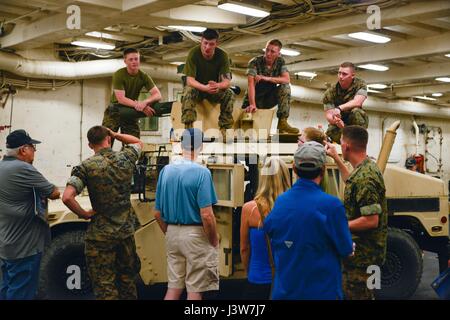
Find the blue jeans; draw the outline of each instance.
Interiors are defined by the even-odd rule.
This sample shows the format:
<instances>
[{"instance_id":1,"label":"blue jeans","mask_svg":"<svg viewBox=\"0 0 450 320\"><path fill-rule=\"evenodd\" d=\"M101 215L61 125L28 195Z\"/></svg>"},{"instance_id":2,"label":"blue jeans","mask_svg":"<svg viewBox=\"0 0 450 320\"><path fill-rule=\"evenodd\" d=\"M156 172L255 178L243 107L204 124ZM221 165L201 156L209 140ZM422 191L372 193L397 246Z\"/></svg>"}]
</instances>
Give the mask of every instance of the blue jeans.
<instances>
[{"instance_id":1,"label":"blue jeans","mask_svg":"<svg viewBox=\"0 0 450 320\"><path fill-rule=\"evenodd\" d=\"M40 263L42 254L39 253L34 255L20 259L8 260L1 259L2 264L1 268L3 277L3 280L0 286L0 300L30 300L35 298L38 286Z\"/></svg>"}]
</instances>

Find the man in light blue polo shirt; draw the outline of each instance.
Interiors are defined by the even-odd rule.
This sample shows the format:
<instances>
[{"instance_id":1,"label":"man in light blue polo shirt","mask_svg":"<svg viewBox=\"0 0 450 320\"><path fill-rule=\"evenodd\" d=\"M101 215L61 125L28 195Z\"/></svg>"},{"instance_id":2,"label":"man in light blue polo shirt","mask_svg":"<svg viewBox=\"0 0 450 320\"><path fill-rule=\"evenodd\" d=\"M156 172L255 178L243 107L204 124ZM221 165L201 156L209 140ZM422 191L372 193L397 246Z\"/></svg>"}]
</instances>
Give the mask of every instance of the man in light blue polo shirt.
<instances>
[{"instance_id":1,"label":"man in light blue polo shirt","mask_svg":"<svg viewBox=\"0 0 450 320\"><path fill-rule=\"evenodd\" d=\"M314 141L310 141L303 144L294 155L294 170L300 179L294 184L292 188L278 197L271 212L265 220L263 227L271 239L272 249L275 265L275 274L272 295L272 299L293 300L307 299L322 300L330 300L343 299L341 259L352 254L352 240L343 204L339 199L323 192L319 186L325 172L325 162L326 158L325 149L323 145Z\"/></svg>"},{"instance_id":2,"label":"man in light blue polo shirt","mask_svg":"<svg viewBox=\"0 0 450 320\"><path fill-rule=\"evenodd\" d=\"M168 271L168 288L165 298L167 300L178 300L186 287L188 300L200 300L204 291L219 290L218 257L218 237L216 229L216 222L212 207L217 201L210 171L205 167L195 162L202 147L203 135L201 131L191 127L183 132L181 144L183 157L164 167L159 176L156 193L155 216L166 237L166 243Z\"/></svg>"}]
</instances>

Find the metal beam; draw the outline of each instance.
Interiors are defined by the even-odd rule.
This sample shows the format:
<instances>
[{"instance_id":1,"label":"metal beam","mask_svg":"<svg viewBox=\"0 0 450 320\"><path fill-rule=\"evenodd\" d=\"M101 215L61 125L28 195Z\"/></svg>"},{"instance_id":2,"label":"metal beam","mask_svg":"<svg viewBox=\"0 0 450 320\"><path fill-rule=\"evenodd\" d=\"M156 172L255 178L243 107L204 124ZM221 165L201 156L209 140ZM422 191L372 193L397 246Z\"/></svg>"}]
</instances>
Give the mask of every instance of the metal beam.
<instances>
[{"instance_id":1,"label":"metal beam","mask_svg":"<svg viewBox=\"0 0 450 320\"><path fill-rule=\"evenodd\" d=\"M244 15L232 13L215 7L196 5L187 5L185 6L161 11L151 14L150 16L158 18L166 23L173 25L179 22L182 23L196 22L228 26L246 24L246 19Z\"/></svg>"},{"instance_id":2,"label":"metal beam","mask_svg":"<svg viewBox=\"0 0 450 320\"><path fill-rule=\"evenodd\" d=\"M51 36L53 39L64 38L79 34L79 30L71 30L67 29L66 21L68 17L68 15L64 13L60 13L38 20L32 23L24 23L16 25L12 32L4 37L0 38L0 46L4 48L16 46L16 48L24 48L24 46L19 46L26 44L28 48L36 47L42 44L41 39ZM83 16L82 21L86 18Z\"/></svg>"},{"instance_id":3,"label":"metal beam","mask_svg":"<svg viewBox=\"0 0 450 320\"><path fill-rule=\"evenodd\" d=\"M102 29L111 25L112 21L119 21L122 23L129 23L138 24L143 21L148 22L149 18L148 14L196 2L196 0L128 0L122 4L126 10L125 12L105 7L101 11L88 10L97 2L93 0L83 0L74 2L81 5L81 30L70 30L66 28L67 12L63 12L40 19L31 23L17 25L10 34L4 37L0 38L0 44L1 48L12 47L19 49L29 49L41 46L49 42L53 42L70 37L80 36L90 31L101 31ZM101 6L105 6L105 1L101 0L98 4ZM63 4L67 1L63 0Z\"/></svg>"},{"instance_id":4,"label":"metal beam","mask_svg":"<svg viewBox=\"0 0 450 320\"><path fill-rule=\"evenodd\" d=\"M425 64L415 67L398 67L392 68L386 72L378 72L372 71L360 72L360 77L364 79L368 83L376 83L380 82L387 83L396 83L404 81L416 80L433 78L438 77L446 76L450 75L450 62L448 63L431 63Z\"/></svg>"},{"instance_id":5,"label":"metal beam","mask_svg":"<svg viewBox=\"0 0 450 320\"><path fill-rule=\"evenodd\" d=\"M450 52L450 31L439 35L425 38L418 38L380 45L353 48L308 55L301 58L305 62L300 62L289 65L289 70L293 72L298 71L317 71L335 67L344 61L351 61L355 64L368 63L379 61L408 58L433 54L446 53Z\"/></svg>"},{"instance_id":6,"label":"metal beam","mask_svg":"<svg viewBox=\"0 0 450 320\"><path fill-rule=\"evenodd\" d=\"M450 62L446 63L429 63L413 67L392 67L389 71L383 72L370 71L358 72L356 76L365 80L367 84L380 83L388 84L395 83L399 83L412 80L433 79L437 77L450 76ZM329 83L333 84L337 82L337 75L319 75L311 81L304 80L300 80L300 83L312 88L325 88L325 84Z\"/></svg>"},{"instance_id":7,"label":"metal beam","mask_svg":"<svg viewBox=\"0 0 450 320\"><path fill-rule=\"evenodd\" d=\"M111 9L122 10L122 6L123 0L78 0L75 2L82 4L88 4L103 7L109 8Z\"/></svg>"},{"instance_id":8,"label":"metal beam","mask_svg":"<svg viewBox=\"0 0 450 320\"><path fill-rule=\"evenodd\" d=\"M394 94L399 97L411 97L417 95L430 95L433 93L443 93L450 92L450 84L436 84L438 85L419 86L405 87L401 87L397 88L394 86L393 94ZM383 92L388 91L388 89L384 90L383 91Z\"/></svg>"},{"instance_id":9,"label":"metal beam","mask_svg":"<svg viewBox=\"0 0 450 320\"><path fill-rule=\"evenodd\" d=\"M352 32L357 28L365 27L368 16L365 12L364 14L349 15L329 20L319 19L317 21L288 28L283 28L260 37L245 36L235 40L222 44L222 48L227 50L230 53L257 49L261 49L267 41L276 38L288 44L294 42L298 42L302 40L317 38ZM400 24L402 19L413 20L419 20L437 17L447 16L450 12L450 1L421 1L402 6L383 9L382 14L382 24L387 25ZM166 55L163 60L172 61L186 57L188 51L182 51L182 52Z\"/></svg>"}]
</instances>

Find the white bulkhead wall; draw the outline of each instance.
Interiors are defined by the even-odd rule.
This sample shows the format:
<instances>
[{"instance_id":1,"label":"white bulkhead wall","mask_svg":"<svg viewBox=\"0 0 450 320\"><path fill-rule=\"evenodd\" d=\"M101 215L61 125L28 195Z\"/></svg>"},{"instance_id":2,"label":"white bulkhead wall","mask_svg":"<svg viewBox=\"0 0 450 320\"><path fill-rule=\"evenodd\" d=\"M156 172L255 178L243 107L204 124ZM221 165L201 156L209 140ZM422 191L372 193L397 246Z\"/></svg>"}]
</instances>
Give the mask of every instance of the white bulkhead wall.
<instances>
[{"instance_id":1,"label":"white bulkhead wall","mask_svg":"<svg viewBox=\"0 0 450 320\"><path fill-rule=\"evenodd\" d=\"M14 102L12 122L12 130L23 128L29 132L32 137L43 142L38 147L34 165L50 181L60 187L64 187L72 167L93 154L88 147L86 135L88 129L94 125L101 123L104 110L109 101L111 90L111 77L79 81L66 87L55 90L39 90L19 88L19 92L14 98ZM415 152L415 137L412 130L412 117L408 115L374 112L369 112L369 146L368 151L370 156L377 157L382 139L382 128L386 129L394 120L401 120L401 125L391 154L390 163L403 167L406 157ZM289 121L293 125L300 128L321 125L326 130L326 126L322 105L293 101ZM450 120L424 117L416 117L416 123L439 127L443 130L443 144L442 148L443 172L442 178L447 182L450 177ZM164 143L168 141L170 128L170 118L160 119L160 135L142 135L143 142L158 143ZM173 87L179 87L179 83L169 83L165 81L159 81L155 79L165 101L172 97ZM4 109L0 109L0 125L9 124L11 109L11 98ZM2 156L5 150L5 140L9 129L0 132L0 147ZM421 134L419 141L419 152L424 154L424 138ZM242 94L235 102L235 107L240 106L242 101ZM275 130L277 121L276 116L271 127ZM115 149L119 148L121 143L115 143Z\"/></svg>"}]
</instances>

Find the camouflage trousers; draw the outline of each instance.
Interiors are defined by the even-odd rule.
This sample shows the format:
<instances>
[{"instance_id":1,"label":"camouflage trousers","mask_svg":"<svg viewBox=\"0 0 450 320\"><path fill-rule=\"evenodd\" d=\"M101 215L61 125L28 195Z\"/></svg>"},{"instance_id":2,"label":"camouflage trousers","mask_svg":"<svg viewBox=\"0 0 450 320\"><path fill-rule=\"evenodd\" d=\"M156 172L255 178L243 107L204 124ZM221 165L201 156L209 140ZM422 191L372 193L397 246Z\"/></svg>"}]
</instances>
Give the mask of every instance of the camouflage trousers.
<instances>
[{"instance_id":1,"label":"camouflage trousers","mask_svg":"<svg viewBox=\"0 0 450 320\"><path fill-rule=\"evenodd\" d=\"M354 108L351 112L347 112L342 115L342 119L345 125L358 125L363 127L367 129L369 120L367 114L363 109L359 108ZM325 134L332 139L336 143L340 144L340 140L342 133L342 129L334 125L329 125Z\"/></svg>"},{"instance_id":2,"label":"camouflage trousers","mask_svg":"<svg viewBox=\"0 0 450 320\"><path fill-rule=\"evenodd\" d=\"M233 123L233 117L232 115L235 96L231 89L223 90L214 95L201 92L198 90L188 86L186 86L184 90L182 102L182 116L181 120L183 124L195 122L197 118L196 105L205 99L213 103L220 103L220 114L218 124L220 128L228 129L232 127Z\"/></svg>"},{"instance_id":3,"label":"camouflage trousers","mask_svg":"<svg viewBox=\"0 0 450 320\"><path fill-rule=\"evenodd\" d=\"M96 299L101 300L118 300L116 299L126 300L137 299L136 279L140 269L140 261L136 251L134 236L131 236L125 239L103 241L85 240L85 247L86 263Z\"/></svg>"},{"instance_id":4,"label":"camouflage trousers","mask_svg":"<svg viewBox=\"0 0 450 320\"><path fill-rule=\"evenodd\" d=\"M346 300L375 300L373 290L368 289L367 280L370 275L367 273L365 268L351 267L346 265L343 270L343 289Z\"/></svg>"},{"instance_id":5,"label":"camouflage trousers","mask_svg":"<svg viewBox=\"0 0 450 320\"><path fill-rule=\"evenodd\" d=\"M270 83L265 82L261 82L255 85L255 100L257 108L264 109L269 109L277 105L278 105L277 115L278 119L285 119L289 117L290 108L291 92L290 84L284 84L278 85ZM243 101L242 108L248 107L249 105L248 91L247 90Z\"/></svg>"},{"instance_id":6,"label":"camouflage trousers","mask_svg":"<svg viewBox=\"0 0 450 320\"><path fill-rule=\"evenodd\" d=\"M127 119L123 117L120 117L120 113L118 108L113 108L111 105L105 110L102 125L110 129L115 132L118 132L119 128L120 128L121 133L128 134L140 138L140 129L138 123L138 118L131 118Z\"/></svg>"}]
</instances>

